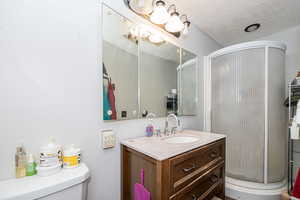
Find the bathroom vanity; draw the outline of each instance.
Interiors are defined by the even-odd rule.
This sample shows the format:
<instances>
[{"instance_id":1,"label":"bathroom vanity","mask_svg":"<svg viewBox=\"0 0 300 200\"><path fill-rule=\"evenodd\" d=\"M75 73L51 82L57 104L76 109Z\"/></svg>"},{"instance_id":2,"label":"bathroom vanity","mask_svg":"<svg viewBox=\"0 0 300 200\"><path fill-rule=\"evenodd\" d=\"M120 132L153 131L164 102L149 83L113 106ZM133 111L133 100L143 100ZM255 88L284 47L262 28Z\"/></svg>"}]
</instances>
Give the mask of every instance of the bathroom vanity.
<instances>
[{"instance_id":1,"label":"bathroom vanity","mask_svg":"<svg viewBox=\"0 0 300 200\"><path fill-rule=\"evenodd\" d=\"M140 182L140 171L144 168L144 186L151 194L151 200L210 200L214 195L225 200L225 135L193 131L185 131L168 137L153 137L149 138L145 137L127 140L122 142L122 200L130 200L134 198L134 184Z\"/></svg>"}]
</instances>

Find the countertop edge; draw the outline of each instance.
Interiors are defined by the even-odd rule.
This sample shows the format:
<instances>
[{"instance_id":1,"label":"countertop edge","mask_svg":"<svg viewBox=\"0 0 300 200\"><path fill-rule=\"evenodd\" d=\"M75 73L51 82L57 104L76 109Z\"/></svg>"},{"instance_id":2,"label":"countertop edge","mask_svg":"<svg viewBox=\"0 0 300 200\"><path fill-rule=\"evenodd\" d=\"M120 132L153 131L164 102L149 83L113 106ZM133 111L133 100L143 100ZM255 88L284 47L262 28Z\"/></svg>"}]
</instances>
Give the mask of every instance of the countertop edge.
<instances>
[{"instance_id":1,"label":"countertop edge","mask_svg":"<svg viewBox=\"0 0 300 200\"><path fill-rule=\"evenodd\" d=\"M210 144L219 140L226 138L226 135L222 134L213 133L207 132L195 131L189 130L185 130L183 134L189 134L193 133L195 134L197 132L203 134L211 134L216 137L211 139L207 142L203 143L194 143L190 146L188 146L184 149L181 150L177 152L169 153L169 155L167 156L158 156L148 151L146 151L141 148L136 147L134 144L129 142L131 140L141 139L145 139L147 137L141 137L128 139L123 141L121 141L121 144L136 151L152 158L159 161L167 160L168 159L195 149L198 148L202 147L208 144Z\"/></svg>"}]
</instances>

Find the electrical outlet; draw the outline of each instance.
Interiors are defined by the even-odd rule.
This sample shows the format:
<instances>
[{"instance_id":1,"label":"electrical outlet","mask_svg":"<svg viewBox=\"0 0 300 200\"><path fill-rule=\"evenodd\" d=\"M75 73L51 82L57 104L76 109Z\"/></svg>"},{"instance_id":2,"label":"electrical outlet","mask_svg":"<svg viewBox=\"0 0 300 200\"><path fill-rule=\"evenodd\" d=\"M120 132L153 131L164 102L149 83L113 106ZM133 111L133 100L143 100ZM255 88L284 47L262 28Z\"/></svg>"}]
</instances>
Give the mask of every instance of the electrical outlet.
<instances>
[{"instance_id":1,"label":"electrical outlet","mask_svg":"<svg viewBox=\"0 0 300 200\"><path fill-rule=\"evenodd\" d=\"M102 137L102 148L104 149L111 148L115 147L116 143L116 137L113 131L114 130L108 129L110 130L103 130L101 131Z\"/></svg>"}]
</instances>

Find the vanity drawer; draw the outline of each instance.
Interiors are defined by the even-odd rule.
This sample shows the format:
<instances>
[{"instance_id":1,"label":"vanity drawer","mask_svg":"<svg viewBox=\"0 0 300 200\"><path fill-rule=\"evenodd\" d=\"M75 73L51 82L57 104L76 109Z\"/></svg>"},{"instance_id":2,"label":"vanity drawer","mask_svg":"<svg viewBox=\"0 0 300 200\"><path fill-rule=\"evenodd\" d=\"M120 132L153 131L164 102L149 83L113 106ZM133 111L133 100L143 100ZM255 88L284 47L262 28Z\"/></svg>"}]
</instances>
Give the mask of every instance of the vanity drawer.
<instances>
[{"instance_id":1,"label":"vanity drawer","mask_svg":"<svg viewBox=\"0 0 300 200\"><path fill-rule=\"evenodd\" d=\"M216 142L195 150L175 157L170 160L171 180L172 190L175 192L182 188L202 174L207 170L211 168L225 159L225 140L220 141Z\"/></svg>"},{"instance_id":2,"label":"vanity drawer","mask_svg":"<svg viewBox=\"0 0 300 200\"><path fill-rule=\"evenodd\" d=\"M170 200L209 200L213 197L212 196L216 195L221 192L223 184L223 169L224 165L220 163L200 176L191 183L185 188L170 197Z\"/></svg>"}]
</instances>

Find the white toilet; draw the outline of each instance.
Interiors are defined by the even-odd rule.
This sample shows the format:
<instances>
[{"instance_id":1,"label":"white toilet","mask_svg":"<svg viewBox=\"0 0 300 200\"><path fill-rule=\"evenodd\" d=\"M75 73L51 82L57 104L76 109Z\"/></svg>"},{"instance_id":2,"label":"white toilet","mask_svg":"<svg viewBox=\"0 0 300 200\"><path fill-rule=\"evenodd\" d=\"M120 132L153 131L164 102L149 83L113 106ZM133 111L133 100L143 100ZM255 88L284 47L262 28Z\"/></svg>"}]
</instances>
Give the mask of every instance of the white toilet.
<instances>
[{"instance_id":1,"label":"white toilet","mask_svg":"<svg viewBox=\"0 0 300 200\"><path fill-rule=\"evenodd\" d=\"M0 182L0 200L32 200L36 199L43 200L86 200L87 196L87 185L88 179L90 175L89 170L83 162L79 167L72 169L62 169L59 173L49 176L45 177L35 176L18 179L12 179Z\"/></svg>"}]
</instances>

